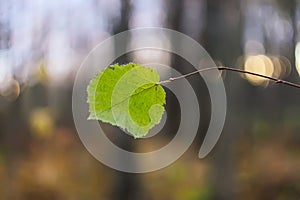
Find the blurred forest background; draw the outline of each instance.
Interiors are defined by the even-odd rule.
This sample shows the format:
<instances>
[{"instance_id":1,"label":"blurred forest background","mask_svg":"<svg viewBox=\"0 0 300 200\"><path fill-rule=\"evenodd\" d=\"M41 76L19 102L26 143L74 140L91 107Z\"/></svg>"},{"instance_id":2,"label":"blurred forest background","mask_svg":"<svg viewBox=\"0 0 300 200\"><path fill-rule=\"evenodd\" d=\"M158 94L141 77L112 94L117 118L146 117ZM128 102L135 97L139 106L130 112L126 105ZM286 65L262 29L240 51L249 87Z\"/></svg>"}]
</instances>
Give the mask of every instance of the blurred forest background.
<instances>
[{"instance_id":1,"label":"blurred forest background","mask_svg":"<svg viewBox=\"0 0 300 200\"><path fill-rule=\"evenodd\" d=\"M91 156L80 141L73 123L71 103L72 88L76 72L84 58L93 47L110 36L125 30L138 27L166 27L185 33L203 45L217 64L244 69L300 83L300 1L294 0L118 0L106 1L102 0L0 0L0 199L8 200L77 199L107 199L204 200L263 199L286 200L300 199L300 90L282 85L278 85L259 78L226 72L222 74L227 91L228 105L227 121L219 142L206 159L198 160L197 153L209 121L209 97L202 81L191 77L189 81L196 83L202 112L198 139L184 156L170 166L159 171L146 174L128 174L115 171L103 165ZM170 140L176 119L176 104L170 100L168 111L169 120L164 136L156 137L140 145L131 142L125 134L119 134L125 147L144 151L152 148L153 143L160 144L166 140ZM186 72L185 61L175 56L169 60L169 65L176 67L180 72ZM125 58L120 62L129 62ZM141 58L147 59L147 55Z\"/></svg>"}]
</instances>

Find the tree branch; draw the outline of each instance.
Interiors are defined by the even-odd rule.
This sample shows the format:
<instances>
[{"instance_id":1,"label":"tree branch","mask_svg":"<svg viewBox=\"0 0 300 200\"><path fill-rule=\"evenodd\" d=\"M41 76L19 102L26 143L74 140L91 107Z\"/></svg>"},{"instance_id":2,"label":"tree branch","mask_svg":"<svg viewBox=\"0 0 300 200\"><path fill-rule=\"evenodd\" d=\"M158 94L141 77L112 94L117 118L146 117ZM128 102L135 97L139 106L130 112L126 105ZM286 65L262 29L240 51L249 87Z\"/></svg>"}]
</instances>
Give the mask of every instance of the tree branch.
<instances>
[{"instance_id":1,"label":"tree branch","mask_svg":"<svg viewBox=\"0 0 300 200\"><path fill-rule=\"evenodd\" d=\"M279 84L283 84L297 88L299 88L300 90L300 85L288 81L282 80L277 78L264 75L252 72L239 69L222 66L218 66L220 67L214 67L202 69L186 74L177 77L169 78L170 79L163 81L157 83L160 84L160 85L170 83L174 81L179 79L188 77L195 74L207 71L214 70L225 71L231 71L240 73L253 75L256 76L270 80L274 81L274 82Z\"/></svg>"}]
</instances>

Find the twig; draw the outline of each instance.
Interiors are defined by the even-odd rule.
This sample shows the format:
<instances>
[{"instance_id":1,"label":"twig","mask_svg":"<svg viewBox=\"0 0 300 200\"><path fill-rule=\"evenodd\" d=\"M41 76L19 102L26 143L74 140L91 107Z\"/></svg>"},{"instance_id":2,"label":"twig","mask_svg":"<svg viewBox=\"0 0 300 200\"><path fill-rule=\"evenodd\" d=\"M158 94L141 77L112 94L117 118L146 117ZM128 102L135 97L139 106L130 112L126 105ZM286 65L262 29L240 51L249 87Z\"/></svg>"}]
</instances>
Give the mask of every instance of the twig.
<instances>
[{"instance_id":1,"label":"twig","mask_svg":"<svg viewBox=\"0 0 300 200\"><path fill-rule=\"evenodd\" d=\"M214 70L224 71L224 70L236 72L246 74L248 74L260 77L274 81L275 83L288 85L296 88L300 88L300 85L288 81L282 80L277 78L264 75L252 72L239 69L222 66L218 66L220 67L214 67L201 69L193 72L176 77L170 78L169 79L164 81L158 82L159 85L170 83L176 80L183 78L199 73L207 71Z\"/></svg>"}]
</instances>

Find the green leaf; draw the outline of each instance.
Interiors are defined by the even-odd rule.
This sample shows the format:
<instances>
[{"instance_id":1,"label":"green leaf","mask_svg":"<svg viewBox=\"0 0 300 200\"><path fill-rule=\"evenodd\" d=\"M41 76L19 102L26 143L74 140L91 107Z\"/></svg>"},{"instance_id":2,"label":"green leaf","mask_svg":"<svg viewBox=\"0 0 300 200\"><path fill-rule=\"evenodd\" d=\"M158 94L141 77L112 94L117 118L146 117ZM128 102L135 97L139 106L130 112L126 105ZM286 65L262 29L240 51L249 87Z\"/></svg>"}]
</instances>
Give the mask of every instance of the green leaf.
<instances>
[{"instance_id":1,"label":"green leaf","mask_svg":"<svg viewBox=\"0 0 300 200\"><path fill-rule=\"evenodd\" d=\"M159 80L159 76L157 72L150 68L146 68L140 65L132 63L120 66L117 64L109 66L103 71L101 71L91 80L87 90L88 94L88 101L90 114L88 120L99 120L119 127L126 130L136 138L138 138L146 135L152 127L159 123L163 114L166 95L164 89L158 84Z\"/></svg>"}]
</instances>

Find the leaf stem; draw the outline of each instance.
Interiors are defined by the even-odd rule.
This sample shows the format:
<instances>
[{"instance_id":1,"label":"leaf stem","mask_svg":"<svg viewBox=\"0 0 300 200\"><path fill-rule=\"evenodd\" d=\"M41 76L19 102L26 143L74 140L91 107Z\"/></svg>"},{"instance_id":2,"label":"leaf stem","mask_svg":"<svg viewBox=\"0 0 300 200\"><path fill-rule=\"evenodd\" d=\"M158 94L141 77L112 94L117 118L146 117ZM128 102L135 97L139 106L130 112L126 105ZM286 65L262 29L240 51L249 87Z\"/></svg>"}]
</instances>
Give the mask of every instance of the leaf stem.
<instances>
[{"instance_id":1,"label":"leaf stem","mask_svg":"<svg viewBox=\"0 0 300 200\"><path fill-rule=\"evenodd\" d=\"M233 68L222 66L217 66L219 67L214 67L201 69L193 72L189 73L176 77L170 78L167 80L158 82L159 85L170 83L176 80L183 78L188 77L195 74L207 71L215 70L224 71L226 70L245 74L248 74L260 77L274 81L274 82L279 84L283 84L297 88L299 88L300 90L300 85L287 81L283 80L273 77L260 74L244 70L240 69Z\"/></svg>"}]
</instances>

